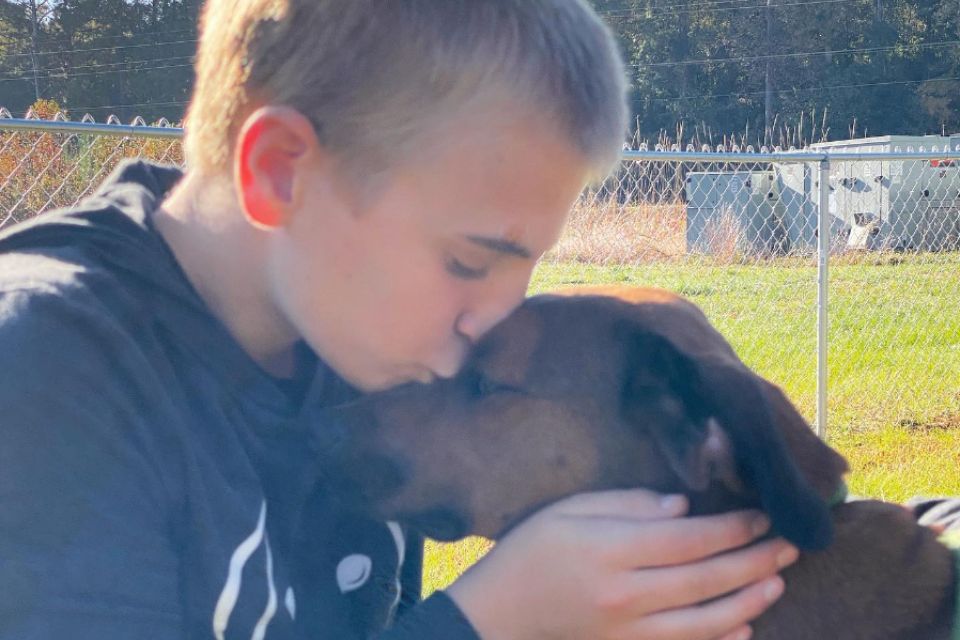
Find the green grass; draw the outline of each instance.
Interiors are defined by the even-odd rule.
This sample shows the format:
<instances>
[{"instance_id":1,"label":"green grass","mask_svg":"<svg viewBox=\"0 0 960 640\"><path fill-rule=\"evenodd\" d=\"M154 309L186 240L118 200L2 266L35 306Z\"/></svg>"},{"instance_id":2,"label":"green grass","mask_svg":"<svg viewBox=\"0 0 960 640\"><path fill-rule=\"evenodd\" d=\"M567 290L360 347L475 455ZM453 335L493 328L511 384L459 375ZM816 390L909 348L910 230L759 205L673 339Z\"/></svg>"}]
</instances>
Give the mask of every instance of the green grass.
<instances>
[{"instance_id":1,"label":"green grass","mask_svg":"<svg viewBox=\"0 0 960 640\"><path fill-rule=\"evenodd\" d=\"M847 457L852 471L847 481L853 494L900 502L914 495L960 495L960 254L885 256L868 255L830 265L829 313L829 399L828 442ZM531 284L531 294L579 284L618 284L662 287L681 293L699 305L747 363L761 374L781 385L808 418L814 417L816 350L816 268L808 262L793 260L757 265L717 265L695 260L665 264L608 267L576 263L543 263L538 269ZM488 541L470 538L454 545L428 544L424 578L425 594L446 586L490 547Z\"/></svg>"},{"instance_id":2,"label":"green grass","mask_svg":"<svg viewBox=\"0 0 960 640\"><path fill-rule=\"evenodd\" d=\"M828 442L846 457L852 470L848 482L851 493L900 503L915 495L945 495L960 496L960 422L951 427L937 428L880 427L872 430L858 431L839 431L828 437Z\"/></svg>"},{"instance_id":3,"label":"green grass","mask_svg":"<svg viewBox=\"0 0 960 640\"><path fill-rule=\"evenodd\" d=\"M829 309L829 426L839 428L926 423L960 412L960 254L928 254L835 265L830 268ZM816 267L792 260L777 264L712 266L705 262L606 267L573 263L540 265L531 285L532 293L583 283L658 286L678 292L696 302L735 348L747 364L772 381L781 385L809 419L814 417L816 385Z\"/></svg>"}]
</instances>

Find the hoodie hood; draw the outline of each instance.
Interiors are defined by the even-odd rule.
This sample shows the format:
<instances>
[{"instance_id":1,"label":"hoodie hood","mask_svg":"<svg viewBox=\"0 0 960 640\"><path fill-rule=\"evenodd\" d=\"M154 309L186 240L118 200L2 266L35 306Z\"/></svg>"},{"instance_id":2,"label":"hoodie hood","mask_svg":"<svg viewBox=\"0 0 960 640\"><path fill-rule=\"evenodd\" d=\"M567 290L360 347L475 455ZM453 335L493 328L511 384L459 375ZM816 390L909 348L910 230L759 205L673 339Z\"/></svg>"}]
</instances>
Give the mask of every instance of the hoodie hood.
<instances>
[{"instance_id":1,"label":"hoodie hood","mask_svg":"<svg viewBox=\"0 0 960 640\"><path fill-rule=\"evenodd\" d=\"M122 162L92 196L84 199L71 209L43 213L0 234L0 258L13 254L50 257L62 274L56 278L56 286L68 287L80 284L105 300L104 305L112 309L120 307L141 323L171 339L181 342L207 366L213 368L234 390L276 412L292 417L299 412L300 402L293 403L277 381L266 373L242 348L195 290L170 249L153 224L152 215L183 175L180 169L139 160ZM35 261L24 261L24 273L17 273L17 262L6 268L0 287L35 280ZM307 346L300 343L297 356L306 360L303 370L316 379L317 358ZM309 396L314 395L315 380L303 382Z\"/></svg>"}]
</instances>

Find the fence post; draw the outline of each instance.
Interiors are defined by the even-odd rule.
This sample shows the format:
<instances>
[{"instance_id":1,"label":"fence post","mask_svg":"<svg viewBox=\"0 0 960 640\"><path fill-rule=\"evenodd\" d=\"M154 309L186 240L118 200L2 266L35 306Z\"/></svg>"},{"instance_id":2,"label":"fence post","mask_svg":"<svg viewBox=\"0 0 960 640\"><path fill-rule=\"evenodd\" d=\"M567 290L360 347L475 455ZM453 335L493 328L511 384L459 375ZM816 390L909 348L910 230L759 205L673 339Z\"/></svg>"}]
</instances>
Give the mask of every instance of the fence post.
<instances>
[{"instance_id":1,"label":"fence post","mask_svg":"<svg viewBox=\"0 0 960 640\"><path fill-rule=\"evenodd\" d=\"M829 197L830 189L829 180L830 160L826 156L819 161L818 183L817 264L817 359L816 405L816 433L822 440L827 435L827 402L828 388L827 384L828 328L828 268L831 237L831 228L829 206Z\"/></svg>"}]
</instances>

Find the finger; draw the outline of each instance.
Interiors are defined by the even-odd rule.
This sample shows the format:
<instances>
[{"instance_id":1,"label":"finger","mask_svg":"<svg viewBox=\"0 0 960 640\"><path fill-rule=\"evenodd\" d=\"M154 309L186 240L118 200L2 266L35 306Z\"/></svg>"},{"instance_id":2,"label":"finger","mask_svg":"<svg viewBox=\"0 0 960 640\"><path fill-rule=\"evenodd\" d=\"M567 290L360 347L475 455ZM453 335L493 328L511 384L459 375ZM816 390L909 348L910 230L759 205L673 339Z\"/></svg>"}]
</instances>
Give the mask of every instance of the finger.
<instances>
[{"instance_id":1,"label":"finger","mask_svg":"<svg viewBox=\"0 0 960 640\"><path fill-rule=\"evenodd\" d=\"M760 512L744 511L712 516L655 520L634 523L626 522L617 527L608 526L602 530L606 540L601 539L596 543L609 545L611 562L623 567L651 567L684 564L704 559L722 552L742 547L768 532L770 526L769 519Z\"/></svg>"},{"instance_id":2,"label":"finger","mask_svg":"<svg viewBox=\"0 0 960 640\"><path fill-rule=\"evenodd\" d=\"M769 578L796 560L799 554L796 548L781 539L757 544L738 551L722 554L698 563L662 568L649 569L633 572L625 585L626 591L632 595L637 608L633 613L638 616L649 611L654 598L658 609L673 609L696 604L727 594Z\"/></svg>"},{"instance_id":3,"label":"finger","mask_svg":"<svg viewBox=\"0 0 960 640\"><path fill-rule=\"evenodd\" d=\"M666 495L642 489L594 492L577 494L556 502L551 508L557 513L567 516L596 518L603 517L644 520L675 517L684 514L688 506L688 501L684 495Z\"/></svg>"},{"instance_id":4,"label":"finger","mask_svg":"<svg viewBox=\"0 0 960 640\"><path fill-rule=\"evenodd\" d=\"M638 639L647 638L656 638L660 640L712 640L719 638L735 637L744 625L758 617L782 595L784 587L782 579L776 576L723 598L702 605L652 614L638 620L625 637Z\"/></svg>"},{"instance_id":5,"label":"finger","mask_svg":"<svg viewBox=\"0 0 960 640\"><path fill-rule=\"evenodd\" d=\"M753 637L753 632L751 627L747 626L743 626L732 632L723 636L717 640L748 640Z\"/></svg>"}]
</instances>

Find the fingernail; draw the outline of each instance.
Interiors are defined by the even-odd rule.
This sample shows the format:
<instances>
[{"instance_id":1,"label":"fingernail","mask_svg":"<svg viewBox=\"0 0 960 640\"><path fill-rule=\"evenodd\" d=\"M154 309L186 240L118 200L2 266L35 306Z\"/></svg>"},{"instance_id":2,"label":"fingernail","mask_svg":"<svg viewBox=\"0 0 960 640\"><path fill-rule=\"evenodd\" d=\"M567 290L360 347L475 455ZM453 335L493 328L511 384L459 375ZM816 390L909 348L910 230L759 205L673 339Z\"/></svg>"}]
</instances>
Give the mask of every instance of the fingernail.
<instances>
[{"instance_id":1,"label":"fingernail","mask_svg":"<svg viewBox=\"0 0 960 640\"><path fill-rule=\"evenodd\" d=\"M771 602L779 598L783 591L784 585L782 579L777 577L770 579L764 587L763 594L767 601Z\"/></svg>"},{"instance_id":2,"label":"fingernail","mask_svg":"<svg viewBox=\"0 0 960 640\"><path fill-rule=\"evenodd\" d=\"M759 536L764 534L770 529L770 521L768 517L761 514L754 519L752 525L752 531L755 536Z\"/></svg>"},{"instance_id":3,"label":"fingernail","mask_svg":"<svg viewBox=\"0 0 960 640\"><path fill-rule=\"evenodd\" d=\"M752 629L748 627L742 630L734 636L734 640L749 640L752 636Z\"/></svg>"},{"instance_id":4,"label":"fingernail","mask_svg":"<svg viewBox=\"0 0 960 640\"><path fill-rule=\"evenodd\" d=\"M778 567L782 568L787 566L796 561L799 555L799 551L793 546L789 546L777 555L776 560Z\"/></svg>"},{"instance_id":5,"label":"fingernail","mask_svg":"<svg viewBox=\"0 0 960 640\"><path fill-rule=\"evenodd\" d=\"M686 498L682 495L668 495L661 498L660 504L662 511L669 513L681 513L686 507Z\"/></svg>"}]
</instances>

